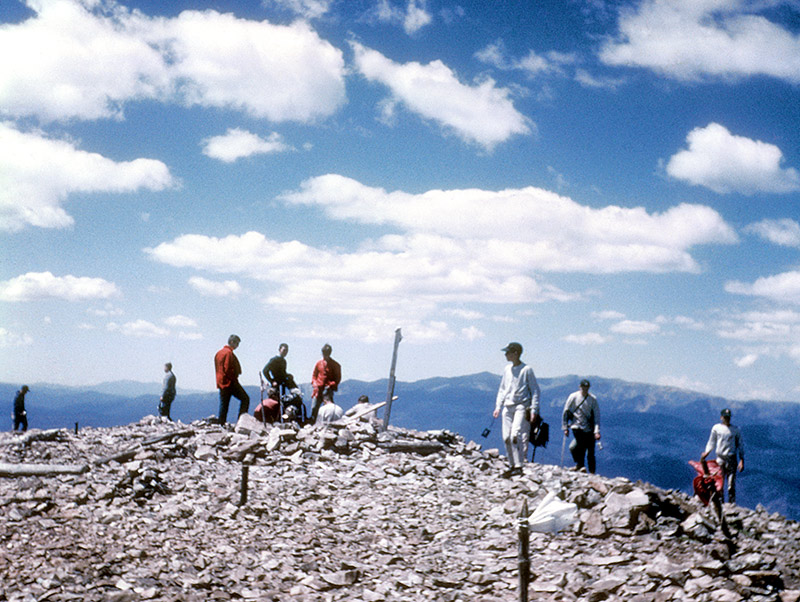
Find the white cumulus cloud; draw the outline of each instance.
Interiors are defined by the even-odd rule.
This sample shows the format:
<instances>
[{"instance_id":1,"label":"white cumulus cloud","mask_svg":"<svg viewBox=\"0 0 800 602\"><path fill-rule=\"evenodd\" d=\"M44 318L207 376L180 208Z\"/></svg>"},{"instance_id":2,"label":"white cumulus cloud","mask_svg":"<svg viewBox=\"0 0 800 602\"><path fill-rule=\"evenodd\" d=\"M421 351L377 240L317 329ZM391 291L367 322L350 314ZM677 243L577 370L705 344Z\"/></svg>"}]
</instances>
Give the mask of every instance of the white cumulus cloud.
<instances>
[{"instance_id":1,"label":"white cumulus cloud","mask_svg":"<svg viewBox=\"0 0 800 602\"><path fill-rule=\"evenodd\" d=\"M657 323L645 321L627 320L623 320L609 327L611 331L618 334L631 335L638 335L653 334L660 331L660 327Z\"/></svg>"},{"instance_id":2,"label":"white cumulus cloud","mask_svg":"<svg viewBox=\"0 0 800 602\"><path fill-rule=\"evenodd\" d=\"M167 337L170 333L169 329L161 327L142 319L129 322L123 324L111 323L107 324L107 330L114 332L119 332L128 337L145 338L162 338Z\"/></svg>"},{"instance_id":3,"label":"white cumulus cloud","mask_svg":"<svg viewBox=\"0 0 800 602\"><path fill-rule=\"evenodd\" d=\"M614 310L604 310L600 311L594 311L591 315L595 318L601 320L621 320L625 318L625 314L621 312Z\"/></svg>"},{"instance_id":4,"label":"white cumulus cloud","mask_svg":"<svg viewBox=\"0 0 800 602\"><path fill-rule=\"evenodd\" d=\"M301 16L307 19L313 19L321 17L330 11L332 0L264 0L264 4L271 4L279 7Z\"/></svg>"},{"instance_id":5,"label":"white cumulus cloud","mask_svg":"<svg viewBox=\"0 0 800 602\"><path fill-rule=\"evenodd\" d=\"M751 367L759 358L758 354L751 353L743 356L734 360L735 365L740 368L744 368Z\"/></svg>"},{"instance_id":6,"label":"white cumulus cloud","mask_svg":"<svg viewBox=\"0 0 800 602\"><path fill-rule=\"evenodd\" d=\"M267 154L283 152L291 150L291 146L287 145L279 133L273 132L265 139L251 132L236 128L231 128L223 135L210 137L203 142L203 154L227 163L231 163L241 158L259 154Z\"/></svg>"},{"instance_id":7,"label":"white cumulus cloud","mask_svg":"<svg viewBox=\"0 0 800 602\"><path fill-rule=\"evenodd\" d=\"M115 284L100 278L68 276L56 276L49 272L30 272L0 283L0 300L11 302L25 302L52 298L70 301L81 301L99 299L106 299L120 294Z\"/></svg>"},{"instance_id":8,"label":"white cumulus cloud","mask_svg":"<svg viewBox=\"0 0 800 602\"><path fill-rule=\"evenodd\" d=\"M33 338L26 334L21 334L9 331L6 328L0 327L0 348L22 347L30 345L33 343Z\"/></svg>"},{"instance_id":9,"label":"white cumulus cloud","mask_svg":"<svg viewBox=\"0 0 800 602\"><path fill-rule=\"evenodd\" d=\"M467 340L472 341L480 339L486 337L485 333L478 328L474 326L470 326L462 329L461 332L462 336Z\"/></svg>"},{"instance_id":10,"label":"white cumulus cloud","mask_svg":"<svg viewBox=\"0 0 800 602\"><path fill-rule=\"evenodd\" d=\"M563 341L570 343L587 346L592 345L599 345L604 344L611 340L610 338L595 332L590 332L588 333L568 335L562 338Z\"/></svg>"},{"instance_id":11,"label":"white cumulus cloud","mask_svg":"<svg viewBox=\"0 0 800 602\"><path fill-rule=\"evenodd\" d=\"M415 62L399 64L381 54L358 43L352 42L357 70L368 80L381 83L391 91L390 103L402 103L407 109L423 118L434 122L468 142L481 146L488 150L516 135L525 135L531 132L531 122L514 107L508 89L497 87L493 80L487 79L472 85L462 83L451 69L438 60L425 65Z\"/></svg>"},{"instance_id":12,"label":"white cumulus cloud","mask_svg":"<svg viewBox=\"0 0 800 602\"><path fill-rule=\"evenodd\" d=\"M800 223L794 220L786 218L787 219L765 219L759 222L748 225L744 230L749 233L755 234L768 241L781 246L794 247L800 247Z\"/></svg>"},{"instance_id":13,"label":"white cumulus cloud","mask_svg":"<svg viewBox=\"0 0 800 602\"><path fill-rule=\"evenodd\" d=\"M272 310L341 316L341 329L368 341L401 324L417 324L412 330L421 341L431 332L456 337L449 325L436 318L474 319L483 315L465 309L474 303L511 304L577 300L582 295L560 289L542 279L544 273L580 272L593 273L699 271L690 251L694 245L734 243L737 236L715 211L703 206L681 205L653 215L641 208L591 208L538 188L497 191L474 190L436 190L417 194L373 188L339 175L329 175L305 181L299 190L285 193L279 200L290 206L316 207L334 221L354 223L354 245L349 250L316 247L298 240L278 241L254 231L219 238L189 233L144 250L154 260L169 265L252 280L267 291L259 297ZM189 283L207 294L226 290L222 285L197 274ZM376 238L357 239L357 224L385 227L388 232ZM600 314L603 319L622 320L621 313Z\"/></svg>"},{"instance_id":14,"label":"white cumulus cloud","mask_svg":"<svg viewBox=\"0 0 800 602\"><path fill-rule=\"evenodd\" d=\"M634 8L626 7L620 10L618 35L604 44L599 55L602 61L610 65L647 68L677 80L731 79L761 75L779 79L794 84L800 83L800 35L768 19L767 11L780 5L782 0L766 0L756 3L745 0L644 0Z\"/></svg>"},{"instance_id":15,"label":"white cumulus cloud","mask_svg":"<svg viewBox=\"0 0 800 602\"><path fill-rule=\"evenodd\" d=\"M393 4L390 0L378 0L375 6L370 12L368 17L377 20L378 22L398 25L402 26L405 32L409 35L414 34L425 26L430 24L433 19L427 8L427 4L426 0L406 0L405 6Z\"/></svg>"},{"instance_id":16,"label":"white cumulus cloud","mask_svg":"<svg viewBox=\"0 0 800 602\"><path fill-rule=\"evenodd\" d=\"M233 280L229 280L221 282L209 280L201 277L191 277L188 282L193 288L201 294L206 296L221 297L236 296L240 294L242 290L241 284Z\"/></svg>"},{"instance_id":17,"label":"white cumulus cloud","mask_svg":"<svg viewBox=\"0 0 800 602\"><path fill-rule=\"evenodd\" d=\"M117 162L98 154L80 150L71 142L48 137L40 132L22 132L8 123L0 122L0 230L14 231L29 226L48 228L63 228L72 225L74 221L62 206L73 193L129 193L144 189L157 191L178 185L165 164L160 161L141 158L125 162Z\"/></svg>"},{"instance_id":18,"label":"white cumulus cloud","mask_svg":"<svg viewBox=\"0 0 800 602\"><path fill-rule=\"evenodd\" d=\"M782 168L783 154L777 146L767 143L731 134L723 125L712 123L705 127L692 130L687 137L688 148L680 151L671 157L666 166L667 173L672 177L692 184L706 187L718 193L738 192L743 194L768 193L785 193L800 190L800 173L792 167Z\"/></svg>"},{"instance_id":19,"label":"white cumulus cloud","mask_svg":"<svg viewBox=\"0 0 800 602\"><path fill-rule=\"evenodd\" d=\"M730 293L766 298L773 301L800 304L800 271L790 271L774 275L759 278L752 283L745 283L738 281L730 281L725 284L725 290Z\"/></svg>"},{"instance_id":20,"label":"white cumulus cloud","mask_svg":"<svg viewBox=\"0 0 800 602\"><path fill-rule=\"evenodd\" d=\"M122 118L125 103L145 99L211 107L238 109L255 117L273 120L308 122L334 113L345 101L343 53L324 40L302 20L286 26L244 19L214 11L185 11L173 18L154 18L105 0L30 0L26 3L36 16L0 30L0 112L17 117L34 116L47 121L76 119ZM308 11L324 3L305 1Z\"/></svg>"},{"instance_id":21,"label":"white cumulus cloud","mask_svg":"<svg viewBox=\"0 0 800 602\"><path fill-rule=\"evenodd\" d=\"M433 190L419 194L385 191L336 174L329 174L304 181L298 191L283 194L282 199L289 204L318 206L332 219L398 227L405 233L379 240L379 248L397 251L421 245L441 246L441 253L461 249L483 257L483 263L490 265L495 261L502 264L523 256L530 269L557 272L592 272L611 273L631 271L667 272L672 271L698 271L699 267L687 251L694 245L715 243L730 244L738 241L736 234L717 212L707 206L682 204L658 214L649 214L642 208L605 207L598 209L582 206L571 199L534 187L493 191L475 189L455 190ZM583 234L589 231L594 232L590 240Z\"/></svg>"},{"instance_id":22,"label":"white cumulus cloud","mask_svg":"<svg viewBox=\"0 0 800 602\"><path fill-rule=\"evenodd\" d=\"M197 326L197 321L189 317L181 315L175 315L169 317L164 320L164 323L171 327L186 328L193 328Z\"/></svg>"}]
</instances>

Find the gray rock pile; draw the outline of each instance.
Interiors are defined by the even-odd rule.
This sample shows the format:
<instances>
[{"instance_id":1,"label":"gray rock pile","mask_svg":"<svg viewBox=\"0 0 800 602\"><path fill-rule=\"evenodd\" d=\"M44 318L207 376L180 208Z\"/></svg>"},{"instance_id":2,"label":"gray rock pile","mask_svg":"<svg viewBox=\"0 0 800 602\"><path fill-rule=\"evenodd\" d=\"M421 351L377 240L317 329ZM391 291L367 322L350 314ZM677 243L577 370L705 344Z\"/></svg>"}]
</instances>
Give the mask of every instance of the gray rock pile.
<instances>
[{"instance_id":1,"label":"gray rock pile","mask_svg":"<svg viewBox=\"0 0 800 602\"><path fill-rule=\"evenodd\" d=\"M680 492L661 490L646 484L577 473L548 465L527 465L523 477L500 479L505 463L498 453L445 431L419 432L393 428L383 434L371 421L323 428L266 427L245 416L234 429L200 421L185 425L148 416L137 424L113 428L0 435L0 475L0 493L0 601L261 600L290 601L509 601L518 599L517 528L523 499L532 511L549 490L578 507L577 520L561 534L531 533L531 600L736 602L743 601L800 602L800 525L764 511L725 506L733 539L723 538L710 511Z\"/></svg>"}]
</instances>

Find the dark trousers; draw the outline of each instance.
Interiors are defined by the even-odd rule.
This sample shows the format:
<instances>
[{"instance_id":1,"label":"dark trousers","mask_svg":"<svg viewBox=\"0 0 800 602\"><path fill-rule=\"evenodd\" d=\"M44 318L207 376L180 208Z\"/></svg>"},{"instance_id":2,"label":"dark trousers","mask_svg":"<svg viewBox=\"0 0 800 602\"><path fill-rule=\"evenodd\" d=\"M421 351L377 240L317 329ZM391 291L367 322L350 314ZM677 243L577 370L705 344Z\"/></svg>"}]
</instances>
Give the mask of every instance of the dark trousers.
<instances>
[{"instance_id":1,"label":"dark trousers","mask_svg":"<svg viewBox=\"0 0 800 602\"><path fill-rule=\"evenodd\" d=\"M27 431L28 423L26 413L14 413L14 432L21 426L21 431Z\"/></svg>"},{"instance_id":2,"label":"dark trousers","mask_svg":"<svg viewBox=\"0 0 800 602\"><path fill-rule=\"evenodd\" d=\"M595 473L596 466L595 453L595 437L592 431L587 432L577 429L572 430L575 440L573 444L569 447L577 468L583 468L586 461L588 473Z\"/></svg>"},{"instance_id":3,"label":"dark trousers","mask_svg":"<svg viewBox=\"0 0 800 602\"><path fill-rule=\"evenodd\" d=\"M315 424L319 410L322 404L324 398L329 398L333 401L334 392L331 388L325 387L317 390L317 395L313 397L311 415L309 419L310 424Z\"/></svg>"},{"instance_id":4,"label":"dark trousers","mask_svg":"<svg viewBox=\"0 0 800 602\"><path fill-rule=\"evenodd\" d=\"M227 420L227 416L231 397L234 397L240 400L240 407L238 415L247 413L249 409L249 396L239 383L236 382L229 387L223 388L219 390L220 403L219 406L218 419L220 424L224 424Z\"/></svg>"},{"instance_id":5,"label":"dark trousers","mask_svg":"<svg viewBox=\"0 0 800 602\"><path fill-rule=\"evenodd\" d=\"M165 394L161 399L159 403L159 415L164 416L171 420L170 414L171 404L174 399L174 395Z\"/></svg>"}]
</instances>

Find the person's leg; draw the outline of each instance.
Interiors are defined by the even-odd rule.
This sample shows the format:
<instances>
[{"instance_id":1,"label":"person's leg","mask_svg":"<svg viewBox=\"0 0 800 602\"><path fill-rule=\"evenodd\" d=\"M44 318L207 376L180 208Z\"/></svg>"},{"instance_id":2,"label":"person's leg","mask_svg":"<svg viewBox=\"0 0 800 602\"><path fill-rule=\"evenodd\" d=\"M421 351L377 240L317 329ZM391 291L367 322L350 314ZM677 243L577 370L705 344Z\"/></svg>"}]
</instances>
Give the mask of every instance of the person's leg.
<instances>
[{"instance_id":1,"label":"person's leg","mask_svg":"<svg viewBox=\"0 0 800 602\"><path fill-rule=\"evenodd\" d=\"M249 409L249 396L238 381L231 386L233 396L240 400L240 406L239 411L237 416L241 416L243 414L248 413Z\"/></svg>"},{"instance_id":2,"label":"person's leg","mask_svg":"<svg viewBox=\"0 0 800 602\"><path fill-rule=\"evenodd\" d=\"M515 447L512 439L513 419L514 418L513 407L511 408L504 406L501 411L501 426L502 438L506 449L507 459L510 468L514 468L514 463Z\"/></svg>"},{"instance_id":3,"label":"person's leg","mask_svg":"<svg viewBox=\"0 0 800 602\"><path fill-rule=\"evenodd\" d=\"M230 400L232 392L230 387L219 390L219 394L220 400L218 414L218 421L221 425L227 423L227 417L229 405Z\"/></svg>"},{"instance_id":4,"label":"person's leg","mask_svg":"<svg viewBox=\"0 0 800 602\"><path fill-rule=\"evenodd\" d=\"M728 503L735 503L736 499L736 457L726 457L724 458L718 458L719 463L723 470L723 480L727 481L728 495Z\"/></svg>"},{"instance_id":5,"label":"person's leg","mask_svg":"<svg viewBox=\"0 0 800 602\"><path fill-rule=\"evenodd\" d=\"M165 414L168 419L171 420L171 405L175 398L175 394L169 394L165 399Z\"/></svg>"},{"instance_id":6,"label":"person's leg","mask_svg":"<svg viewBox=\"0 0 800 602\"><path fill-rule=\"evenodd\" d=\"M596 469L596 461L595 450L596 442L593 431L586 433L586 443L585 443L587 451L587 466L588 472L594 474Z\"/></svg>"},{"instance_id":7,"label":"person's leg","mask_svg":"<svg viewBox=\"0 0 800 602\"><path fill-rule=\"evenodd\" d=\"M576 429L571 429L574 437L574 441L572 445L570 445L570 451L574 460L576 469L582 469L585 465L585 461L584 457L586 452L585 443L583 436L583 431Z\"/></svg>"},{"instance_id":8,"label":"person's leg","mask_svg":"<svg viewBox=\"0 0 800 602\"><path fill-rule=\"evenodd\" d=\"M512 448L514 453L512 465L512 468L522 468L526 458L529 439L530 423L527 419L528 412L524 406L519 405L515 407L512 424L511 433Z\"/></svg>"},{"instance_id":9,"label":"person's leg","mask_svg":"<svg viewBox=\"0 0 800 602\"><path fill-rule=\"evenodd\" d=\"M316 423L317 416L322 402L322 390L317 391L317 396L312 398L312 406L311 415L309 419L309 423L313 425Z\"/></svg>"}]
</instances>

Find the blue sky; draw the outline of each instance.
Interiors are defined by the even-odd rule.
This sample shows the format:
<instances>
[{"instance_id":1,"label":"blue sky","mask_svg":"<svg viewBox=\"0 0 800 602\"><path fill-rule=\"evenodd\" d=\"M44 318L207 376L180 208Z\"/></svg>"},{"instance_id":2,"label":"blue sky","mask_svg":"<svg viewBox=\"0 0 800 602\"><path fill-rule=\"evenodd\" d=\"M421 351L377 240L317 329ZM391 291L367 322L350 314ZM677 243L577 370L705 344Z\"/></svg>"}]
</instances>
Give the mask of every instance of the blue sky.
<instances>
[{"instance_id":1,"label":"blue sky","mask_svg":"<svg viewBox=\"0 0 800 602\"><path fill-rule=\"evenodd\" d=\"M502 346L516 339L539 377L591 374L680 387L736 398L796 400L800 387L800 1L691 0L484 2L417 0L265 0L261 2L54 0L2 1L0 15L0 381L81 385L119 379L159 381L164 361L173 362L180 387L213 390L212 357L232 333L240 334L244 384L257 384L259 371L283 340L290 345L289 370L306 383L323 343L330 342L347 378L370 380L388 376L395 328L403 329L396 377L405 380L503 370Z\"/></svg>"}]
</instances>

